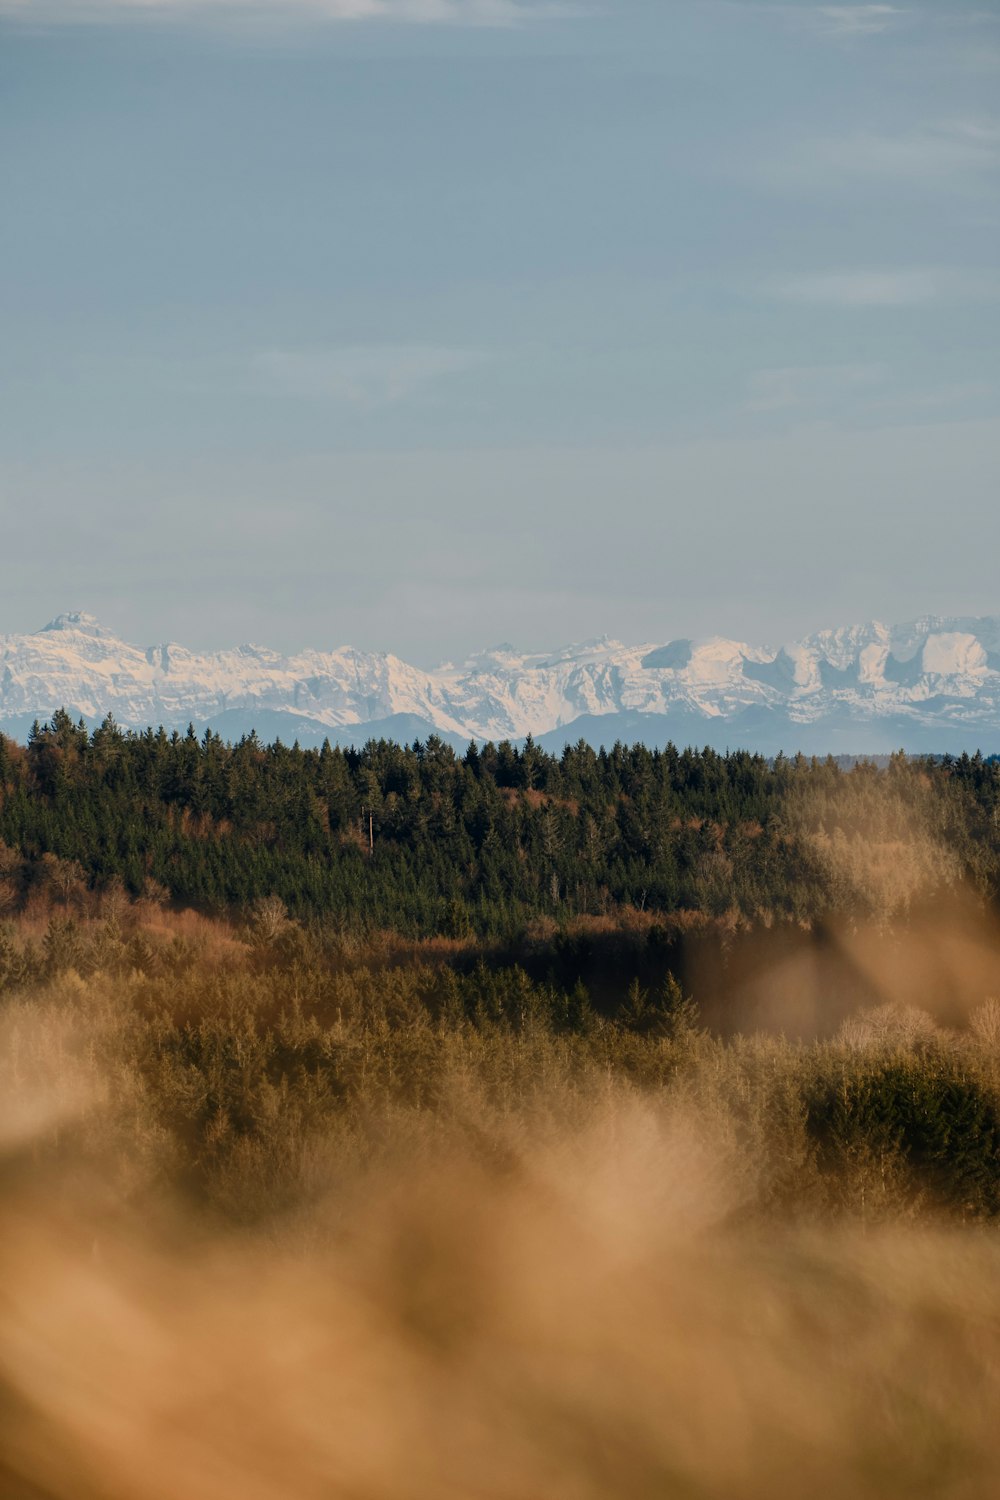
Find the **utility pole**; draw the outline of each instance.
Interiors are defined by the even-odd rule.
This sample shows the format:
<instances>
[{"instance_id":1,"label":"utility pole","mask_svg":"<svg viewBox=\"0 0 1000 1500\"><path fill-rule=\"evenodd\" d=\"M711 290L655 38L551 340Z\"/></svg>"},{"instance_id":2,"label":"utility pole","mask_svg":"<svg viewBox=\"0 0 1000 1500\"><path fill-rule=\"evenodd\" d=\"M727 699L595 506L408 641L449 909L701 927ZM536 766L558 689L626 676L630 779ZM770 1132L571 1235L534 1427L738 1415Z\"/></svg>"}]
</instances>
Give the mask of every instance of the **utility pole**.
<instances>
[{"instance_id":1,"label":"utility pole","mask_svg":"<svg viewBox=\"0 0 1000 1500\"><path fill-rule=\"evenodd\" d=\"M373 857L374 847L373 808L366 809L362 806L361 813L362 835L364 830L364 821L367 814L369 842L369 858Z\"/></svg>"}]
</instances>

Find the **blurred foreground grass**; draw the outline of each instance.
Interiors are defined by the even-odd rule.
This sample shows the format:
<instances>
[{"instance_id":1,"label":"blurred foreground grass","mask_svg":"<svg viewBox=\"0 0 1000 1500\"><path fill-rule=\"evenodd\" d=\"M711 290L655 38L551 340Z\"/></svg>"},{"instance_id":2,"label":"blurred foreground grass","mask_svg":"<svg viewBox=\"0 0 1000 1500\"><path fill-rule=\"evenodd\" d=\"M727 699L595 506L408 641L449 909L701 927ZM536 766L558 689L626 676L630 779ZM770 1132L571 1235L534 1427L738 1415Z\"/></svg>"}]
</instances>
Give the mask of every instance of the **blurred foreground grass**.
<instances>
[{"instance_id":1,"label":"blurred foreground grass","mask_svg":"<svg viewBox=\"0 0 1000 1500\"><path fill-rule=\"evenodd\" d=\"M1000 1133L998 1122L1000 1006L986 1002L959 1031L896 1004L852 1016L834 1041L795 1046L773 1035L723 1041L706 1033L674 985L653 996L633 987L610 1018L514 969L466 974L420 965L334 972L207 954L152 976L119 963L9 992L0 1019L3 1237L0 1243L0 1493L12 1500L402 1500L817 1496L821 1497L994 1496L1000 1472Z\"/></svg>"}]
</instances>

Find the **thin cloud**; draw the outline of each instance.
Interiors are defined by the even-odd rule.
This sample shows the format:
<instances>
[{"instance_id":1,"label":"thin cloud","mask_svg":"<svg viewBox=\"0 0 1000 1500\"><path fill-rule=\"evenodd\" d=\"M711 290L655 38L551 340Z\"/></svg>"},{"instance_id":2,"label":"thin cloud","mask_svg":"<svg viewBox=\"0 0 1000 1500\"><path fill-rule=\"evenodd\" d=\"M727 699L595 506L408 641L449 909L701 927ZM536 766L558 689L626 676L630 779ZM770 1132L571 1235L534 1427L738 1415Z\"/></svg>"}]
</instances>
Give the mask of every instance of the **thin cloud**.
<instances>
[{"instance_id":1,"label":"thin cloud","mask_svg":"<svg viewBox=\"0 0 1000 1500\"><path fill-rule=\"evenodd\" d=\"M891 133L858 130L841 136L824 136L785 142L769 155L758 155L747 167L753 177L772 189L827 193L834 189L846 190L863 183L881 181L919 190L974 193L993 188L992 179L1000 169L1000 128L994 118L941 120L906 131Z\"/></svg>"},{"instance_id":2,"label":"thin cloud","mask_svg":"<svg viewBox=\"0 0 1000 1500\"><path fill-rule=\"evenodd\" d=\"M780 3L769 3L765 0L728 0L729 5L741 11L750 11L772 18L797 30L821 37L837 39L854 39L883 34L909 19L912 14L910 9L889 4L824 5Z\"/></svg>"},{"instance_id":3,"label":"thin cloud","mask_svg":"<svg viewBox=\"0 0 1000 1500\"><path fill-rule=\"evenodd\" d=\"M855 176L885 177L918 181L946 177L956 172L978 172L995 170L1000 164L1000 132L994 122L961 121L944 123L907 134L889 135L862 133L841 139L816 143L813 161L835 172Z\"/></svg>"},{"instance_id":4,"label":"thin cloud","mask_svg":"<svg viewBox=\"0 0 1000 1500\"><path fill-rule=\"evenodd\" d=\"M791 277L774 289L782 299L794 302L840 307L900 307L931 303L939 294L938 280L932 270L852 270L815 273Z\"/></svg>"},{"instance_id":5,"label":"thin cloud","mask_svg":"<svg viewBox=\"0 0 1000 1500\"><path fill-rule=\"evenodd\" d=\"M879 364L851 364L816 366L787 366L762 369L753 372L748 383L748 410L760 413L773 413L807 409L837 404L859 394L869 394L884 383L887 375L886 366Z\"/></svg>"},{"instance_id":6,"label":"thin cloud","mask_svg":"<svg viewBox=\"0 0 1000 1500\"><path fill-rule=\"evenodd\" d=\"M814 11L815 24L829 35L837 37L859 37L879 34L888 30L906 14L906 10L887 4L818 6Z\"/></svg>"},{"instance_id":7,"label":"thin cloud","mask_svg":"<svg viewBox=\"0 0 1000 1500\"><path fill-rule=\"evenodd\" d=\"M888 308L926 305L939 300L960 301L994 301L1000 294L1000 276L990 272L927 268L865 269L835 270L791 276L770 285L769 294L782 300L814 305L847 308Z\"/></svg>"},{"instance_id":8,"label":"thin cloud","mask_svg":"<svg viewBox=\"0 0 1000 1500\"><path fill-rule=\"evenodd\" d=\"M884 362L774 367L755 370L747 378L745 410L762 420L825 421L860 423L923 420L945 423L990 414L996 407L997 387L986 381L957 381L929 386L921 384L920 374L892 368Z\"/></svg>"},{"instance_id":9,"label":"thin cloud","mask_svg":"<svg viewBox=\"0 0 1000 1500\"><path fill-rule=\"evenodd\" d=\"M559 0L0 0L0 17L45 25L106 22L128 18L189 18L199 16L279 20L313 20L319 22L392 22L404 24L506 27L574 13L574 7Z\"/></svg>"},{"instance_id":10,"label":"thin cloud","mask_svg":"<svg viewBox=\"0 0 1000 1500\"><path fill-rule=\"evenodd\" d=\"M483 362L484 356L479 351L428 345L364 345L321 350L272 350L259 353L252 361L252 373L259 388L276 395L364 407L380 406L405 400L421 389L441 379L470 370Z\"/></svg>"}]
</instances>

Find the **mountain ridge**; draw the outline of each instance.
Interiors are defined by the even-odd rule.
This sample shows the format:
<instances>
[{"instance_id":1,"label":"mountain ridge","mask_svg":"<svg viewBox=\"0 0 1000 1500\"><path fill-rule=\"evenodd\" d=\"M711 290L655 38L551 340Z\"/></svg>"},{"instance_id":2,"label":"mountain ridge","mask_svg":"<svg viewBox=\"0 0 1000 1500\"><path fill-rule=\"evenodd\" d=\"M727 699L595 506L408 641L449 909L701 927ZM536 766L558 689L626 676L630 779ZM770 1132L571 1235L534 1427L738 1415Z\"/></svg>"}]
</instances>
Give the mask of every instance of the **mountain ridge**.
<instances>
[{"instance_id":1,"label":"mountain ridge","mask_svg":"<svg viewBox=\"0 0 1000 1500\"><path fill-rule=\"evenodd\" d=\"M0 636L0 727L21 734L33 718L46 719L60 706L92 723L110 714L125 728L222 727L231 738L257 727L265 737L362 742L385 731L440 734L451 743L533 737L553 749L573 738L612 743L625 725L631 738L792 752L994 749L1000 747L1000 617L930 616L891 627L878 621L831 628L770 648L718 635L628 645L604 635L550 652L520 653L506 643L430 669L414 667L395 655L350 647L285 653L253 644L197 653L173 641L143 648L126 642L85 611L59 614L38 632Z\"/></svg>"}]
</instances>

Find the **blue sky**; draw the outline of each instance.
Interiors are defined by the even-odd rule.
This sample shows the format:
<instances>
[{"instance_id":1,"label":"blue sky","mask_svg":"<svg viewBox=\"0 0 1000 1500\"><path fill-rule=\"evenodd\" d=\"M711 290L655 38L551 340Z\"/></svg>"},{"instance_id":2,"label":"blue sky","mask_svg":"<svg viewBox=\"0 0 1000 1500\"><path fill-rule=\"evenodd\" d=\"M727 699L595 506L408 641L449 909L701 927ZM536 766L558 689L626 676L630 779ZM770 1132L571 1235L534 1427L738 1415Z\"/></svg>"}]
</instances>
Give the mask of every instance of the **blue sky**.
<instances>
[{"instance_id":1,"label":"blue sky","mask_svg":"<svg viewBox=\"0 0 1000 1500\"><path fill-rule=\"evenodd\" d=\"M0 0L0 521L0 632L35 628L61 608L87 607L133 640L369 646L427 662L501 639L540 649L605 631L635 641L721 631L772 643L826 624L938 612L999 613L1000 339L1000 6L644 0L567 4L506 0L94 0Z\"/></svg>"}]
</instances>

